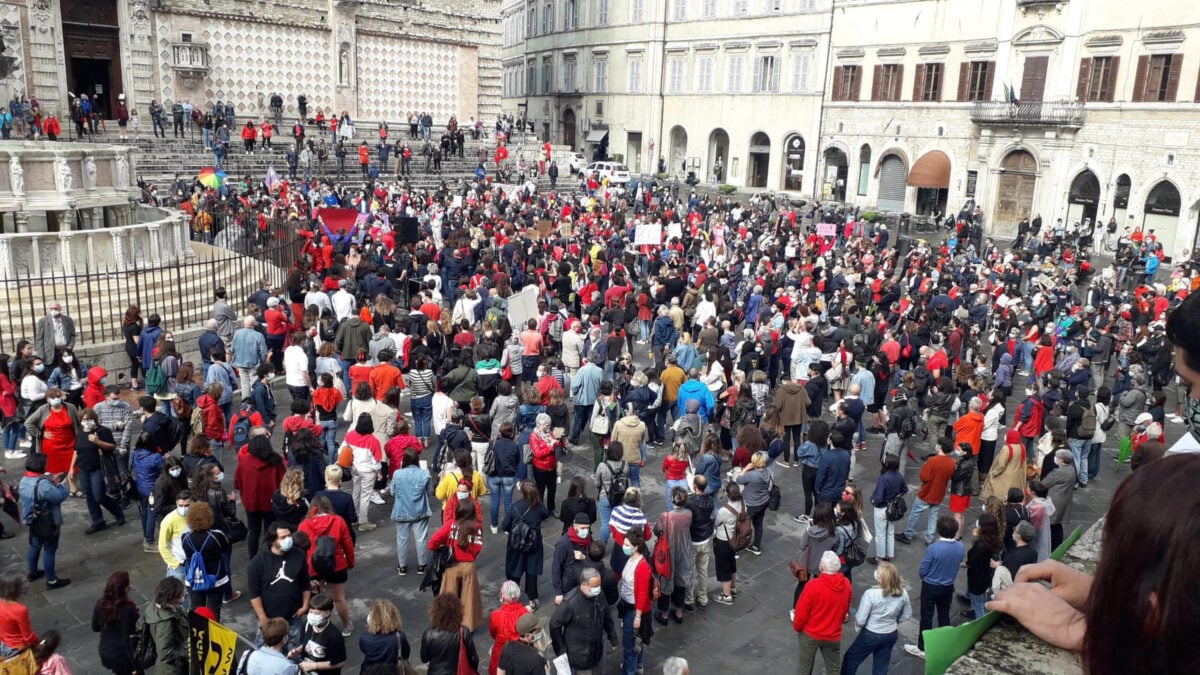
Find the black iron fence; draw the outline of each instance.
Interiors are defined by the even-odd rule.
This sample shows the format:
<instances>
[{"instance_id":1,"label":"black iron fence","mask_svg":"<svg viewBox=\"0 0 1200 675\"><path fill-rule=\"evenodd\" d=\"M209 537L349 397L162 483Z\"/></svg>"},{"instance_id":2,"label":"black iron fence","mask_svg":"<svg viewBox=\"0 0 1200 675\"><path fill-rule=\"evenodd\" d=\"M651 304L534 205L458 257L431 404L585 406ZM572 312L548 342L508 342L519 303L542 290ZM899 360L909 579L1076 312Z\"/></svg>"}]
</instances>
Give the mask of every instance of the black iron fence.
<instances>
[{"instance_id":1,"label":"black iron fence","mask_svg":"<svg viewBox=\"0 0 1200 675\"><path fill-rule=\"evenodd\" d=\"M47 303L53 299L63 304L63 312L73 319L76 331L76 349L123 340L122 321L127 307L137 305L144 319L153 313L160 314L164 329L179 331L198 327L210 317L216 287L225 286L229 305L240 315L247 297L259 288L264 278L281 287L299 258L303 242L292 235L285 243L273 241L244 255L214 247L210 256L201 255L177 264L150 269L121 271L104 266L90 266L82 272L73 274L53 273L35 277L25 277L0 284L4 305L0 318L0 351L13 354L20 339L33 340L37 321L46 315Z\"/></svg>"}]
</instances>

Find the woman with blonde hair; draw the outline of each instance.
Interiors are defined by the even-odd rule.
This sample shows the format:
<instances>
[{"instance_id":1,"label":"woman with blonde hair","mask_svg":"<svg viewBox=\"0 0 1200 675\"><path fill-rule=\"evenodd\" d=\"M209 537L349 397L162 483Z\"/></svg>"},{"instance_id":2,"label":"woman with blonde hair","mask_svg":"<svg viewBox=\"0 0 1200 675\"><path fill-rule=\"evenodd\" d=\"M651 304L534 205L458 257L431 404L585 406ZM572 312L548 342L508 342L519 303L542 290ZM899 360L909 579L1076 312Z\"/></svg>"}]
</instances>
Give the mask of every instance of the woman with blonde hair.
<instances>
[{"instance_id":1,"label":"woman with blonde hair","mask_svg":"<svg viewBox=\"0 0 1200 675\"><path fill-rule=\"evenodd\" d=\"M760 450L752 455L749 467L743 474L737 477L736 482L742 486L744 505L751 520L754 531L753 543L746 549L757 556L762 554L761 548L764 531L763 521L769 499L770 490L773 485L773 479L767 468L768 457L767 452Z\"/></svg>"},{"instance_id":2,"label":"woman with blonde hair","mask_svg":"<svg viewBox=\"0 0 1200 675\"><path fill-rule=\"evenodd\" d=\"M392 669L381 672L396 672L396 665L401 661L408 661L411 653L410 644L402 628L402 620L400 612L392 602L382 599L376 599L371 603L367 617L367 632L361 635L359 639L360 650L363 655L362 672L377 672L369 666L388 666Z\"/></svg>"},{"instance_id":3,"label":"woman with blonde hair","mask_svg":"<svg viewBox=\"0 0 1200 675\"><path fill-rule=\"evenodd\" d=\"M860 632L842 658L841 673L854 674L868 656L872 656L872 675L885 675L888 671L891 652L898 638L898 625L912 617L912 606L902 578L894 564L881 561L875 572L876 585L865 592L860 601L855 618L855 623Z\"/></svg>"},{"instance_id":4,"label":"woman with blonde hair","mask_svg":"<svg viewBox=\"0 0 1200 675\"><path fill-rule=\"evenodd\" d=\"M275 522L287 524L292 531L297 530L300 523L307 515L310 505L305 496L305 477L303 469L293 466L286 471L277 490L271 497L272 515Z\"/></svg>"}]
</instances>

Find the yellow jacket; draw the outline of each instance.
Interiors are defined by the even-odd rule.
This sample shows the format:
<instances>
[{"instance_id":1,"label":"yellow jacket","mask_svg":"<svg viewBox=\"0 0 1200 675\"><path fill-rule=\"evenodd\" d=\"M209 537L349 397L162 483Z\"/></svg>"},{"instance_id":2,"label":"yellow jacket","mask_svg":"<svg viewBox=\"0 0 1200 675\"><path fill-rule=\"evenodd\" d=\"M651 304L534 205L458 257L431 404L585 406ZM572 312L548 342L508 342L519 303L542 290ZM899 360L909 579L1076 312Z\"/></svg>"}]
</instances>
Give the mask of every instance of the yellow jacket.
<instances>
[{"instance_id":1,"label":"yellow jacket","mask_svg":"<svg viewBox=\"0 0 1200 675\"><path fill-rule=\"evenodd\" d=\"M182 554L181 536L189 531L185 517L180 515L178 511L173 509L163 520L161 524L158 542L158 547L160 555L167 567L173 569L184 565L184 559L177 557L176 554Z\"/></svg>"},{"instance_id":2,"label":"yellow jacket","mask_svg":"<svg viewBox=\"0 0 1200 675\"><path fill-rule=\"evenodd\" d=\"M446 502L457 490L457 486L463 477L461 469L456 468L445 473L439 483L435 492L437 499ZM473 471L472 478L472 497L478 499L487 493L485 478L480 471Z\"/></svg>"}]
</instances>

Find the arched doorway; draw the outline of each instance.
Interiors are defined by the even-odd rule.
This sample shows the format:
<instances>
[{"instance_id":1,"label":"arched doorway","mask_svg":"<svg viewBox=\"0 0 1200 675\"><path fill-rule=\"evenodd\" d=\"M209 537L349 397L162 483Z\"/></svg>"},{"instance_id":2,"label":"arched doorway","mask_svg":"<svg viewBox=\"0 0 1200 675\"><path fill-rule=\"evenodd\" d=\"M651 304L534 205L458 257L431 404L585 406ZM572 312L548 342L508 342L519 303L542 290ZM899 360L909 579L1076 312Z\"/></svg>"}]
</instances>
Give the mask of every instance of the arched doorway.
<instances>
[{"instance_id":1,"label":"arched doorway","mask_svg":"<svg viewBox=\"0 0 1200 675\"><path fill-rule=\"evenodd\" d=\"M904 160L895 154L888 154L881 161L879 173L879 192L877 202L878 210L898 212L903 211L906 197L907 173Z\"/></svg>"},{"instance_id":2,"label":"arched doorway","mask_svg":"<svg viewBox=\"0 0 1200 675\"><path fill-rule=\"evenodd\" d=\"M1169 181L1163 180L1156 184L1151 190L1146 199L1141 227L1148 241L1152 235L1163 247L1168 256L1166 260L1170 262L1170 255L1174 252L1176 235L1181 207L1181 196L1175 185Z\"/></svg>"},{"instance_id":3,"label":"arched doorway","mask_svg":"<svg viewBox=\"0 0 1200 675\"><path fill-rule=\"evenodd\" d=\"M564 108L562 115L562 142L573 150L575 149L576 133L576 118L575 114L571 108Z\"/></svg>"},{"instance_id":4,"label":"arched doorway","mask_svg":"<svg viewBox=\"0 0 1200 675\"><path fill-rule=\"evenodd\" d=\"M860 147L859 160L859 167L857 193L860 196L868 195L870 171L872 152L871 148L867 143Z\"/></svg>"},{"instance_id":5,"label":"arched doorway","mask_svg":"<svg viewBox=\"0 0 1200 675\"><path fill-rule=\"evenodd\" d=\"M688 136L686 131L680 126L675 126L671 129L670 136L670 153L668 167L668 172L686 174L687 169L686 164Z\"/></svg>"},{"instance_id":6,"label":"arched doorway","mask_svg":"<svg viewBox=\"0 0 1200 675\"><path fill-rule=\"evenodd\" d=\"M806 145L803 137L798 134L794 134L786 139L784 146L783 178L782 183L784 190L793 191L802 191L805 154Z\"/></svg>"},{"instance_id":7,"label":"arched doorway","mask_svg":"<svg viewBox=\"0 0 1200 675\"><path fill-rule=\"evenodd\" d=\"M1127 219L1129 195L1131 190L1131 178L1126 174L1121 174L1117 179L1115 184L1113 196L1113 218L1115 218L1120 228L1124 227ZM1122 233L1123 229L1117 230Z\"/></svg>"},{"instance_id":8,"label":"arched doorway","mask_svg":"<svg viewBox=\"0 0 1200 675\"><path fill-rule=\"evenodd\" d=\"M757 132L751 137L749 149L749 168L747 180L747 187L758 188L766 187L770 156L770 139L765 133Z\"/></svg>"},{"instance_id":9,"label":"arched doorway","mask_svg":"<svg viewBox=\"0 0 1200 675\"><path fill-rule=\"evenodd\" d=\"M1067 224L1077 222L1094 224L1097 216L1100 191L1099 180L1091 170L1085 170L1072 181L1068 196ZM1089 231L1090 227L1084 229Z\"/></svg>"},{"instance_id":10,"label":"arched doorway","mask_svg":"<svg viewBox=\"0 0 1200 675\"><path fill-rule=\"evenodd\" d=\"M728 174L728 160L729 138L728 134L723 128L717 128L710 133L708 145L708 173L710 177L714 177L717 183L724 183Z\"/></svg>"},{"instance_id":11,"label":"arched doorway","mask_svg":"<svg viewBox=\"0 0 1200 675\"><path fill-rule=\"evenodd\" d=\"M1037 185L1038 164L1032 154L1025 150L1017 149L1005 156L1001 162L1000 175L997 184L996 206L993 221L993 233L1007 237L1015 237L1017 225L1022 219L1030 217Z\"/></svg>"},{"instance_id":12,"label":"arched doorway","mask_svg":"<svg viewBox=\"0 0 1200 675\"><path fill-rule=\"evenodd\" d=\"M823 198L840 202L845 201L845 186L848 173L848 157L839 147L828 147L824 154L825 169L821 178L820 193Z\"/></svg>"},{"instance_id":13,"label":"arched doorway","mask_svg":"<svg viewBox=\"0 0 1200 675\"><path fill-rule=\"evenodd\" d=\"M941 151L933 150L920 157L914 164L909 174L907 184L917 188L916 215L932 216L935 212L944 215L946 211L951 165L949 157Z\"/></svg>"},{"instance_id":14,"label":"arched doorway","mask_svg":"<svg viewBox=\"0 0 1200 675\"><path fill-rule=\"evenodd\" d=\"M106 118L112 118L118 96L124 91L122 86L117 5L115 0L62 0L62 26L66 60L67 90L77 96L88 95ZM63 122L68 119L67 111L59 111L59 117Z\"/></svg>"}]
</instances>

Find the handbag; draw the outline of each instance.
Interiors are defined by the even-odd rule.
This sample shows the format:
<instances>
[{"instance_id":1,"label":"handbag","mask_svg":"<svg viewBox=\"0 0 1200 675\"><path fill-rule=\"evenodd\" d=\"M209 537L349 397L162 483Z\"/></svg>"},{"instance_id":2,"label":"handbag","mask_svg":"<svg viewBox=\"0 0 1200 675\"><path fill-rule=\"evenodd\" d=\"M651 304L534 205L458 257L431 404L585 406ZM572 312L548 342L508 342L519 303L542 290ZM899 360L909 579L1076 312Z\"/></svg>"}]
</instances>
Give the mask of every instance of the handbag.
<instances>
[{"instance_id":1,"label":"handbag","mask_svg":"<svg viewBox=\"0 0 1200 675\"><path fill-rule=\"evenodd\" d=\"M608 413L607 406L603 406L597 401L593 407L592 417L589 426L589 430L594 434L600 436L605 436L609 434L611 429L611 425Z\"/></svg>"},{"instance_id":2,"label":"handbag","mask_svg":"<svg viewBox=\"0 0 1200 675\"><path fill-rule=\"evenodd\" d=\"M460 628L460 633L459 650L457 664L457 675L478 675L478 671L470 665L468 654L465 644L465 629Z\"/></svg>"},{"instance_id":3,"label":"handbag","mask_svg":"<svg viewBox=\"0 0 1200 675\"><path fill-rule=\"evenodd\" d=\"M248 527L235 516L225 517L226 523L225 533L230 543L235 544L246 540L248 535Z\"/></svg>"},{"instance_id":4,"label":"handbag","mask_svg":"<svg viewBox=\"0 0 1200 675\"><path fill-rule=\"evenodd\" d=\"M411 664L408 659L400 658L397 664L397 675L417 675L417 671ZM398 649L396 653L400 654L400 635L398 632L396 635Z\"/></svg>"},{"instance_id":5,"label":"handbag","mask_svg":"<svg viewBox=\"0 0 1200 675\"><path fill-rule=\"evenodd\" d=\"M803 583L809 579L808 565L810 556L810 548L806 546L805 553L805 562L803 566L794 560L789 560L789 568L792 575L798 582Z\"/></svg>"},{"instance_id":6,"label":"handbag","mask_svg":"<svg viewBox=\"0 0 1200 675\"><path fill-rule=\"evenodd\" d=\"M54 522L52 509L43 506L39 498L40 485L43 479L38 479L35 484L34 501L32 513L28 524L31 535L41 540L47 540L57 538L60 532L60 525Z\"/></svg>"},{"instance_id":7,"label":"handbag","mask_svg":"<svg viewBox=\"0 0 1200 675\"><path fill-rule=\"evenodd\" d=\"M857 535L852 538L848 537L842 553L842 557L846 565L851 568L862 564L866 559L866 552L864 547L858 543ZM843 529L843 533L848 533Z\"/></svg>"}]
</instances>

